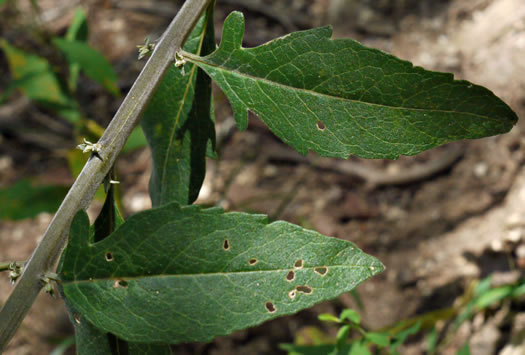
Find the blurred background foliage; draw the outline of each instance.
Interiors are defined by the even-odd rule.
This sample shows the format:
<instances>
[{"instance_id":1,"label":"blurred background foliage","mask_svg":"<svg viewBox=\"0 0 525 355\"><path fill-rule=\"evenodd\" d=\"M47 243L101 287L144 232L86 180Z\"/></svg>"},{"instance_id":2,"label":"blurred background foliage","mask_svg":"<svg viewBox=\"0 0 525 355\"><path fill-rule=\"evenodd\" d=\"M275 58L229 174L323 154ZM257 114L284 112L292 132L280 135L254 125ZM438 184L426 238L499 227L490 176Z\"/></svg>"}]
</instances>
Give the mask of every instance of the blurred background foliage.
<instances>
[{"instance_id":1,"label":"blurred background foliage","mask_svg":"<svg viewBox=\"0 0 525 355\"><path fill-rule=\"evenodd\" d=\"M66 32L60 37L39 26L36 16L34 23L16 30L17 34L16 38L0 38L0 45L9 69L10 80L4 81L0 99L0 106L13 96L22 103L33 102L44 122L38 128L28 126L34 124L30 120L24 124L0 128L21 138L29 131L39 130L39 142L45 148L57 148L72 147L66 151L57 152L66 158L73 178L78 175L89 156L74 148L85 138L96 142L101 136L107 123L86 110L81 84L87 80L91 80L101 86L111 95L117 99L121 96L117 74L103 54L88 44L89 32L86 14L81 8L77 8ZM20 219L35 216L42 212L51 212L57 208L67 189L63 186L40 186L36 180L31 184L28 179L23 185L29 188L24 190L21 184L7 186L0 190L0 196L4 196L0 218ZM146 141L141 129L137 126L122 152L129 152L145 146ZM5 0L3 6L10 19L5 25L21 26L16 21L16 15L21 11L17 1ZM31 2L31 9L37 16L40 11L37 0ZM31 208L23 209L29 195L33 194ZM99 189L97 199L104 199L104 192ZM58 138L63 144L55 143ZM16 121L16 117L7 118Z\"/></svg>"}]
</instances>

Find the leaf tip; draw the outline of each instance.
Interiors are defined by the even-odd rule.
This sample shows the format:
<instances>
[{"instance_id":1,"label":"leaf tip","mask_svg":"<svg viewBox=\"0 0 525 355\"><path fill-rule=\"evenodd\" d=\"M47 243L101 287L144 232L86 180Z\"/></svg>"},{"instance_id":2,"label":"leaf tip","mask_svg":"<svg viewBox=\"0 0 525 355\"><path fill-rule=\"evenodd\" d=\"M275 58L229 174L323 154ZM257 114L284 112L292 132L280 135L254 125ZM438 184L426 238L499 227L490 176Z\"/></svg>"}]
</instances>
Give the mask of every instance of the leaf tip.
<instances>
[{"instance_id":1,"label":"leaf tip","mask_svg":"<svg viewBox=\"0 0 525 355\"><path fill-rule=\"evenodd\" d=\"M235 50L241 48L244 32L245 25L244 16L241 12L237 11L233 11L224 21L222 37L220 45L219 50L225 50L230 51Z\"/></svg>"},{"instance_id":2,"label":"leaf tip","mask_svg":"<svg viewBox=\"0 0 525 355\"><path fill-rule=\"evenodd\" d=\"M380 262L376 259L375 258L375 262L371 264L368 268L371 273L371 276L373 276L382 272L385 270L385 266Z\"/></svg>"}]
</instances>

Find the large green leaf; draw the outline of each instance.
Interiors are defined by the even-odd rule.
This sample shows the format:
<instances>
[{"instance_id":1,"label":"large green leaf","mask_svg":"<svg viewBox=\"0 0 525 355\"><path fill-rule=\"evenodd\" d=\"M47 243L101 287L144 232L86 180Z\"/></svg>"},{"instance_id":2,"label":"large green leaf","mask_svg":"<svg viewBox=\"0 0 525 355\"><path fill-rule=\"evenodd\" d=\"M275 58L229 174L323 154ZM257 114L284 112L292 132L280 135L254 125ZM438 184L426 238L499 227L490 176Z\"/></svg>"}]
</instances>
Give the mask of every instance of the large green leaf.
<instances>
[{"instance_id":1,"label":"large green leaf","mask_svg":"<svg viewBox=\"0 0 525 355\"><path fill-rule=\"evenodd\" d=\"M196 205L180 207L176 202L131 216L112 236L94 244L85 212L78 213L72 224L69 243L65 251L61 276L64 292L68 300L81 314L98 328L114 334L123 339L138 342L167 342L172 343L209 340L216 336L258 324L266 320L293 313L353 289L356 285L384 269L377 259L361 252L353 243L319 234L285 222L268 223L265 216L240 213L224 213L219 209L202 209Z\"/></svg>"},{"instance_id":2,"label":"large green leaf","mask_svg":"<svg viewBox=\"0 0 525 355\"><path fill-rule=\"evenodd\" d=\"M206 71L219 85L231 102L238 125L243 130L247 125L247 110L254 111L277 136L303 154L313 150L324 156L346 158L350 153L366 158L396 158L400 155L413 155L430 148L455 140L479 138L509 131L518 118L509 107L488 90L465 81L454 81L452 74L427 71L378 50L367 48L350 39L332 40L330 26L290 34L255 48L246 49L241 47L244 30L244 19L241 13L235 11L225 21L220 47L212 54L203 58L188 53L185 57Z\"/></svg>"},{"instance_id":3,"label":"large green leaf","mask_svg":"<svg viewBox=\"0 0 525 355\"><path fill-rule=\"evenodd\" d=\"M72 40L55 38L53 42L64 54L70 64L77 64L86 75L99 83L110 92L115 95L119 95L120 91L117 85L118 77L111 65L101 53L91 47L85 42L78 40Z\"/></svg>"},{"instance_id":4,"label":"large green leaf","mask_svg":"<svg viewBox=\"0 0 525 355\"><path fill-rule=\"evenodd\" d=\"M149 187L153 206L159 206L169 202L176 201L182 204L191 204L197 197L205 175L205 158L207 146L213 140L215 135L211 96L211 79L195 65L187 64L185 70L185 76L179 69L172 66L158 87L142 118L141 123L151 148L153 160L153 169ZM200 19L185 45L185 51L200 54L209 54L216 48L212 17L212 5L204 16Z\"/></svg>"}]
</instances>

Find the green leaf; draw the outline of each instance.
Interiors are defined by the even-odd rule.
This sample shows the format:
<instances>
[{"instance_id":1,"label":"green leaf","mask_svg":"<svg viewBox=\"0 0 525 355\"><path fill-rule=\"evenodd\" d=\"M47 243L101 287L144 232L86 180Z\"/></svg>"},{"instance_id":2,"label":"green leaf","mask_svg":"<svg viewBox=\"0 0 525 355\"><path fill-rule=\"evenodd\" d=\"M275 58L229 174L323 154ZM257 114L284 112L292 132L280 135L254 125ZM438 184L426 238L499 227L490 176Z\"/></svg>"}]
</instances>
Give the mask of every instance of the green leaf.
<instances>
[{"instance_id":1,"label":"green leaf","mask_svg":"<svg viewBox=\"0 0 525 355\"><path fill-rule=\"evenodd\" d=\"M347 325L342 326L338 331L336 337L336 348L339 349L345 344L347 340L351 330L351 326L347 324Z\"/></svg>"},{"instance_id":2,"label":"green leaf","mask_svg":"<svg viewBox=\"0 0 525 355\"><path fill-rule=\"evenodd\" d=\"M50 102L61 104L68 104L68 99L62 91L57 78L52 71L48 62L45 58L30 54L10 45L5 39L0 39L0 46L3 50L8 62L11 74L13 79L23 81L20 85L23 93L31 99L39 101ZM31 80L24 80L27 76Z\"/></svg>"},{"instance_id":3,"label":"green leaf","mask_svg":"<svg viewBox=\"0 0 525 355\"><path fill-rule=\"evenodd\" d=\"M358 324L360 324L360 320L361 320L359 313L352 309L347 309L343 311L340 316L341 321L343 321L347 319L353 323Z\"/></svg>"},{"instance_id":4,"label":"green leaf","mask_svg":"<svg viewBox=\"0 0 525 355\"><path fill-rule=\"evenodd\" d=\"M427 351L428 354L431 355L436 353L437 346L438 340L438 334L436 329L435 326L431 330L426 337Z\"/></svg>"},{"instance_id":5,"label":"green leaf","mask_svg":"<svg viewBox=\"0 0 525 355\"><path fill-rule=\"evenodd\" d=\"M115 231L118 227L124 223L124 219L116 203L116 193L114 185L110 185L106 198L105 202L102 209L99 214L93 226L93 240L97 242L105 238Z\"/></svg>"},{"instance_id":6,"label":"green leaf","mask_svg":"<svg viewBox=\"0 0 525 355\"><path fill-rule=\"evenodd\" d=\"M61 341L51 352L50 355L61 355L65 354L70 347L75 344L75 339L73 336L69 336Z\"/></svg>"},{"instance_id":7,"label":"green leaf","mask_svg":"<svg viewBox=\"0 0 525 355\"><path fill-rule=\"evenodd\" d=\"M365 338L370 342L381 347L386 347L390 345L390 338L387 334L370 332L371 333L366 333Z\"/></svg>"},{"instance_id":8,"label":"green leaf","mask_svg":"<svg viewBox=\"0 0 525 355\"><path fill-rule=\"evenodd\" d=\"M101 53L91 47L85 42L77 40L71 40L56 38L53 41L56 46L62 51L70 64L78 64L82 71L90 78L99 83L112 94L116 95L120 95L120 91L117 85L118 77L111 65Z\"/></svg>"},{"instance_id":9,"label":"green leaf","mask_svg":"<svg viewBox=\"0 0 525 355\"><path fill-rule=\"evenodd\" d=\"M147 141L143 131L141 127L137 126L131 133L127 140L125 145L122 150L122 153L127 153L141 148L146 146L147 145Z\"/></svg>"},{"instance_id":10,"label":"green leaf","mask_svg":"<svg viewBox=\"0 0 525 355\"><path fill-rule=\"evenodd\" d=\"M482 280L476 285L474 293L475 297L478 297L491 289L491 276L488 276Z\"/></svg>"},{"instance_id":11,"label":"green leaf","mask_svg":"<svg viewBox=\"0 0 525 355\"><path fill-rule=\"evenodd\" d=\"M10 45L7 41L0 39L0 46L4 52L8 62L12 78L16 82L14 87L20 88L23 93L30 99L35 101L40 105L55 111L65 118L72 122L78 122L80 119L80 115L73 100L63 89L57 77L46 59L32 54L27 53ZM7 91L11 91L12 88Z\"/></svg>"},{"instance_id":12,"label":"green leaf","mask_svg":"<svg viewBox=\"0 0 525 355\"><path fill-rule=\"evenodd\" d=\"M468 342L468 340L460 350L458 350L457 355L470 355L470 348Z\"/></svg>"},{"instance_id":13,"label":"green leaf","mask_svg":"<svg viewBox=\"0 0 525 355\"><path fill-rule=\"evenodd\" d=\"M359 342L355 342L353 343L350 351L348 354L351 355L371 355L371 353L368 348L367 344L363 341Z\"/></svg>"},{"instance_id":14,"label":"green leaf","mask_svg":"<svg viewBox=\"0 0 525 355\"><path fill-rule=\"evenodd\" d=\"M353 289L356 285L383 270L382 264L376 259L360 251L353 243L319 234L285 222L267 223L267 217L240 213L224 213L219 208L202 209L198 206L180 207L176 202L159 208L141 212L131 217L111 235L95 244L89 230L89 223L86 213L80 212L73 220L69 242L65 252L61 276L65 296L78 311L97 327L128 341L173 343L211 340L214 336L228 334L235 330L257 325L267 320L293 313ZM113 256L109 262L106 257L108 251Z\"/></svg>"},{"instance_id":15,"label":"green leaf","mask_svg":"<svg viewBox=\"0 0 525 355\"><path fill-rule=\"evenodd\" d=\"M80 174L83 168L91 155L83 153L80 149L74 148L67 152L66 157L68 164L69 170L72 176L76 179ZM105 193L102 184L97 190L95 195L95 199L101 201L105 201Z\"/></svg>"},{"instance_id":16,"label":"green leaf","mask_svg":"<svg viewBox=\"0 0 525 355\"><path fill-rule=\"evenodd\" d=\"M71 24L69 27L65 36L65 39L69 41L76 41L87 42L88 36L88 27L87 20L85 12L80 8L76 8L74 16ZM81 68L79 63L70 63L69 67L68 86L71 92L75 92L77 87L78 78L80 73Z\"/></svg>"},{"instance_id":17,"label":"green leaf","mask_svg":"<svg viewBox=\"0 0 525 355\"><path fill-rule=\"evenodd\" d=\"M303 154L313 150L324 156L345 158L352 154L365 158L396 158L400 155L413 155L430 148L456 140L479 138L506 132L518 121L515 113L489 90L465 81L454 81L452 74L427 71L378 50L367 48L350 39L331 40L332 31L329 26L290 34L255 48L241 48L245 21L241 13L234 12L225 20L220 47L212 54L203 58L187 53L184 57L206 71L217 83L231 102L237 123L241 129L247 128L248 109L262 119L277 136Z\"/></svg>"},{"instance_id":18,"label":"green leaf","mask_svg":"<svg viewBox=\"0 0 525 355\"><path fill-rule=\"evenodd\" d=\"M405 343L406 339L411 335L417 334L418 333L421 326L421 321L418 321L417 323L395 335L395 340L391 346L390 349L392 351L396 350L398 347Z\"/></svg>"},{"instance_id":19,"label":"green leaf","mask_svg":"<svg viewBox=\"0 0 525 355\"><path fill-rule=\"evenodd\" d=\"M341 323L341 320L337 317L331 314L326 313L318 315L318 318L320 321L331 322Z\"/></svg>"},{"instance_id":20,"label":"green leaf","mask_svg":"<svg viewBox=\"0 0 525 355\"><path fill-rule=\"evenodd\" d=\"M521 282L523 283L518 284L515 289L514 289L512 293L512 297L519 297L525 294L525 283Z\"/></svg>"},{"instance_id":21,"label":"green leaf","mask_svg":"<svg viewBox=\"0 0 525 355\"><path fill-rule=\"evenodd\" d=\"M7 87L2 93L0 96L0 104L3 104L16 89L22 89L23 91L24 86L30 81L35 79L39 80L37 78L39 74L35 73L36 74L29 74L24 76L19 79L15 79L10 81Z\"/></svg>"},{"instance_id":22,"label":"green leaf","mask_svg":"<svg viewBox=\"0 0 525 355\"><path fill-rule=\"evenodd\" d=\"M514 286L510 285L505 286L491 289L486 291L477 298L474 304L478 309L482 309L487 307L496 302L500 301L505 298L511 296L514 290Z\"/></svg>"},{"instance_id":23,"label":"green leaf","mask_svg":"<svg viewBox=\"0 0 525 355\"><path fill-rule=\"evenodd\" d=\"M88 38L88 26L87 19L85 11L81 8L76 8L73 19L66 33L65 39L72 41L81 41L86 42Z\"/></svg>"},{"instance_id":24,"label":"green leaf","mask_svg":"<svg viewBox=\"0 0 525 355\"><path fill-rule=\"evenodd\" d=\"M108 355L117 354L144 355L148 354L155 355L170 355L171 351L168 345L138 343L128 343L120 341L110 334L99 329L94 326L88 321L72 309L66 299L66 305L69 312L73 312L71 318L75 331L76 354L81 355Z\"/></svg>"},{"instance_id":25,"label":"green leaf","mask_svg":"<svg viewBox=\"0 0 525 355\"><path fill-rule=\"evenodd\" d=\"M76 319L72 319L75 331L76 347L76 353L79 355L101 355L112 354L111 346L109 341L108 334L99 330L85 319L81 318L77 312Z\"/></svg>"},{"instance_id":26,"label":"green leaf","mask_svg":"<svg viewBox=\"0 0 525 355\"><path fill-rule=\"evenodd\" d=\"M142 126L152 151L153 169L149 187L153 206L158 206L175 201L181 204L191 204L198 196L205 174L205 159L208 142L215 139L214 119L212 113L211 81L207 75L192 64L187 64L183 76L181 70L172 66L160 84L146 110L141 121ZM199 54L206 54L211 52L216 48L212 18L212 5L206 15L201 18L184 46L186 51Z\"/></svg>"},{"instance_id":27,"label":"green leaf","mask_svg":"<svg viewBox=\"0 0 525 355\"><path fill-rule=\"evenodd\" d=\"M284 344L280 344L280 348L283 350L288 351L288 355L322 355L331 354L334 352L338 354L348 354L351 348L351 344L345 344L341 349L337 350L334 345L306 345Z\"/></svg>"},{"instance_id":28,"label":"green leaf","mask_svg":"<svg viewBox=\"0 0 525 355\"><path fill-rule=\"evenodd\" d=\"M34 185L28 180L21 180L14 184L0 190L0 220L5 219L15 220L34 217L43 212L54 212L57 210L68 191L68 187L64 186L55 186L51 185L45 186Z\"/></svg>"}]
</instances>

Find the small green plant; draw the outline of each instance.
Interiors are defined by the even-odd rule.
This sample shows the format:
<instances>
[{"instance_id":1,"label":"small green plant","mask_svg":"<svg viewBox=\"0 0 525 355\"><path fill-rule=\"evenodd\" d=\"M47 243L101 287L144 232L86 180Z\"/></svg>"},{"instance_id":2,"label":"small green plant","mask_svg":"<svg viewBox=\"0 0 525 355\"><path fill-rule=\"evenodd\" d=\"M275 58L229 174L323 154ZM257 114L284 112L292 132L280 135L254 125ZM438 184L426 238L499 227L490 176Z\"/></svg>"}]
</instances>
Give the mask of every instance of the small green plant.
<instances>
[{"instance_id":1,"label":"small green plant","mask_svg":"<svg viewBox=\"0 0 525 355\"><path fill-rule=\"evenodd\" d=\"M398 354L397 350L407 339L411 335L418 333L422 322L417 322L408 327L395 331L386 331L372 332L368 331L362 327L360 314L352 309L346 309L337 317L331 314L323 314L319 315L319 320L325 322L338 324L340 327L334 340L335 345L327 344L307 345L302 345L282 344L281 349L288 351L290 355L311 354L328 354L332 355L347 354L355 355L380 354Z\"/></svg>"},{"instance_id":2,"label":"small green plant","mask_svg":"<svg viewBox=\"0 0 525 355\"><path fill-rule=\"evenodd\" d=\"M353 243L325 236L282 221L270 223L264 215L225 212L221 209L193 205L205 176L205 157L214 157L214 121L210 81L214 80L231 102L238 127L245 130L249 111L256 113L278 137L304 155L311 150L328 157L346 158L351 154L366 158L396 158L401 155L412 155L454 140L479 138L509 131L518 119L511 109L490 91L465 81L455 81L451 74L431 72L349 39L332 40L329 26L293 33L255 48L243 48L244 17L235 11L225 20L221 42L217 49L213 29L213 3L208 0L188 0L153 50L146 66L100 140L90 145L89 160L66 197L0 313L0 348L5 348L43 284L58 280L59 292L67 304L75 329L77 351L82 354L107 353L125 348L130 353L170 353L169 343L201 342L292 313L347 292L384 269L380 261L358 249ZM124 219L115 202L114 184L106 183L107 199L99 216L91 227L85 211L100 184L114 180L111 168L139 118L152 151L153 163L150 192L153 208ZM364 338L355 346L364 350L370 343L381 348L394 347L402 337L362 331L355 313L346 310L336 321L343 324L337 346L342 347L350 330L357 329ZM58 270L53 266L61 254Z\"/></svg>"},{"instance_id":3,"label":"small green plant","mask_svg":"<svg viewBox=\"0 0 525 355\"><path fill-rule=\"evenodd\" d=\"M501 308L501 303L522 299L525 292L525 282L523 281L497 286L492 286L491 276L479 281L475 280L471 282L464 293L452 307L431 311L409 319L402 320L388 327L373 332L362 327L360 314L352 309L346 309L337 317L331 314L319 314L319 320L326 323L337 324L339 328L336 337L332 336L315 327L306 327L304 332L300 332L296 335L295 344L281 344L281 349L288 351L288 355L345 354L399 354L399 347L407 342L409 336L425 334L426 352L430 354L439 354L456 338L458 328L466 321L472 318L477 314L485 312L491 308ZM469 345L468 341L457 351L458 355L469 354Z\"/></svg>"}]
</instances>

